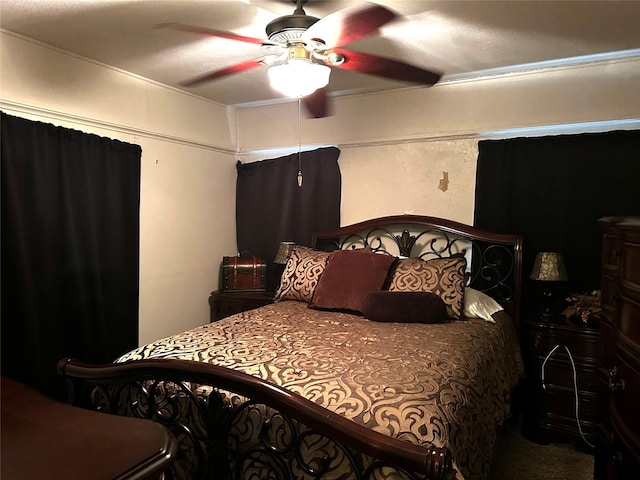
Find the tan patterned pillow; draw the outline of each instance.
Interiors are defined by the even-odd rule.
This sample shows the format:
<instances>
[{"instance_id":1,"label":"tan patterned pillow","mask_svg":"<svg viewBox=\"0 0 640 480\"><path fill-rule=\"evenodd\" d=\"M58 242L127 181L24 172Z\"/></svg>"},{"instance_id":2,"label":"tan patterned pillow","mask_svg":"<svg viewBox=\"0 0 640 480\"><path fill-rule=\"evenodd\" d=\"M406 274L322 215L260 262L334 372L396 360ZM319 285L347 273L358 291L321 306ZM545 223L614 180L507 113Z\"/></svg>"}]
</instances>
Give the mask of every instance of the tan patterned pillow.
<instances>
[{"instance_id":1,"label":"tan patterned pillow","mask_svg":"<svg viewBox=\"0 0 640 480\"><path fill-rule=\"evenodd\" d=\"M312 299L320 277L324 271L330 252L324 252L301 246L295 246L292 250L285 266L281 279L279 287L274 296L274 301L292 300L310 303Z\"/></svg>"},{"instance_id":2,"label":"tan patterned pillow","mask_svg":"<svg viewBox=\"0 0 640 480\"><path fill-rule=\"evenodd\" d=\"M454 319L461 319L464 309L464 296L466 261L465 257L460 255L450 257L425 260L413 258L399 260L392 274L389 291L414 292L424 291L434 293L441 297L446 306L447 316Z\"/></svg>"}]
</instances>

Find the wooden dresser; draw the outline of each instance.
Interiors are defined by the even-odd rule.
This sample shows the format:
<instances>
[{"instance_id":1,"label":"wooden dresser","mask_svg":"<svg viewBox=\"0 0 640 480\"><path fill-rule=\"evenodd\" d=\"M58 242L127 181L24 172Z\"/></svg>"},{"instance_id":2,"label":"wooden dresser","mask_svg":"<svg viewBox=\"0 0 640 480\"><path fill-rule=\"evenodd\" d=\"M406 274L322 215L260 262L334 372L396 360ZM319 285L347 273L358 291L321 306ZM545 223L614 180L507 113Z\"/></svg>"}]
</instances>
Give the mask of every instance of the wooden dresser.
<instances>
[{"instance_id":1,"label":"wooden dresser","mask_svg":"<svg viewBox=\"0 0 640 480\"><path fill-rule=\"evenodd\" d=\"M563 321L564 317L558 315L546 319L544 315L531 314L526 323L527 343L524 354L527 371L527 395L528 407L523 422L523 434L532 440L541 443L553 441L574 441L585 450L590 450L589 445L593 444L596 434L598 383L598 356L599 338L597 329L577 326ZM578 403L576 410L576 395Z\"/></svg>"},{"instance_id":2,"label":"wooden dresser","mask_svg":"<svg viewBox=\"0 0 640 480\"><path fill-rule=\"evenodd\" d=\"M640 217L608 217L599 220L603 229L602 300L603 313L600 328L600 356L602 363L599 372L600 387L599 391L601 395L595 464L595 479L640 479Z\"/></svg>"}]
</instances>

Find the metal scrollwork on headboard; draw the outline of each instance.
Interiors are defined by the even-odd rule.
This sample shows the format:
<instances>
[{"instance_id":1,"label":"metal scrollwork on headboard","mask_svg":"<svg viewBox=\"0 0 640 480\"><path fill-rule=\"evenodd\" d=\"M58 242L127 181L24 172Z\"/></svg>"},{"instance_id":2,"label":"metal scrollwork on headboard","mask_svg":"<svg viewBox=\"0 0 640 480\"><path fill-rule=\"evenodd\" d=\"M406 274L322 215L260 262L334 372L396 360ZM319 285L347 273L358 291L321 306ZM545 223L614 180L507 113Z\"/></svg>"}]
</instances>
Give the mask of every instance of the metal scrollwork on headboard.
<instances>
[{"instance_id":1,"label":"metal scrollwork on headboard","mask_svg":"<svg viewBox=\"0 0 640 480\"><path fill-rule=\"evenodd\" d=\"M453 236L437 230L429 229L412 233L407 229L403 229L401 233L397 235L392 229L376 228L362 233L350 234L344 237L322 239L316 247L323 250L330 251L340 249L353 249L366 248L376 253L382 253L402 257L417 257L425 259L434 258L442 258L461 253L466 253L471 243L466 239Z\"/></svg>"},{"instance_id":2,"label":"metal scrollwork on headboard","mask_svg":"<svg viewBox=\"0 0 640 480\"><path fill-rule=\"evenodd\" d=\"M473 248L471 274L469 286L486 293L500 301L513 301L514 297L513 278L515 261L512 248L510 249L503 245L489 245L478 242L473 242Z\"/></svg>"},{"instance_id":3,"label":"metal scrollwork on headboard","mask_svg":"<svg viewBox=\"0 0 640 480\"><path fill-rule=\"evenodd\" d=\"M517 320L519 310L522 254L522 237L515 235L496 234L452 221L430 217L406 215L375 219L329 231L317 232L313 237L315 247L324 250L367 248L377 253L383 253L400 257L412 257L427 260L461 254L467 259L468 286L488 294L507 307Z\"/></svg>"},{"instance_id":4,"label":"metal scrollwork on headboard","mask_svg":"<svg viewBox=\"0 0 640 480\"><path fill-rule=\"evenodd\" d=\"M406 229L404 229L401 235L395 237L397 243L399 247L400 255L403 256L410 256L410 253L416 241L416 237L414 235L410 235L409 231Z\"/></svg>"},{"instance_id":5,"label":"metal scrollwork on headboard","mask_svg":"<svg viewBox=\"0 0 640 480\"><path fill-rule=\"evenodd\" d=\"M383 253L403 257L421 258L425 260L436 258L443 258L458 254L465 255L469 264L468 269L469 278L468 285L478 290L482 291L503 301L512 301L514 292L511 284L514 267L514 260L513 249L506 246L471 240L436 230L430 229L411 234L409 230L404 228L399 236L391 230L377 228L361 234L352 234L340 239L330 239L324 246L331 245L330 250L339 249L348 249L367 248L377 253Z\"/></svg>"}]
</instances>

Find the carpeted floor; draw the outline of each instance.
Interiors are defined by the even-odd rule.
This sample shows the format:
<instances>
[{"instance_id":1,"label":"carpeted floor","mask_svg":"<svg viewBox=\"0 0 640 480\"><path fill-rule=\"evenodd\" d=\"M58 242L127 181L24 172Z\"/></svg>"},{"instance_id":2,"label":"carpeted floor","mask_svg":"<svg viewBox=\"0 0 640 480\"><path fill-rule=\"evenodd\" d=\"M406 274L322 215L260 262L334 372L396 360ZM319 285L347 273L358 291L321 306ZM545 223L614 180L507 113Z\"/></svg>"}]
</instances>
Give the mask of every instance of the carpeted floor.
<instances>
[{"instance_id":1,"label":"carpeted floor","mask_svg":"<svg viewBox=\"0 0 640 480\"><path fill-rule=\"evenodd\" d=\"M527 440L521 435L520 424L515 422L509 424L501 434L496 447L490 480L593 480L593 456L579 450L571 444L553 444L541 445Z\"/></svg>"}]
</instances>

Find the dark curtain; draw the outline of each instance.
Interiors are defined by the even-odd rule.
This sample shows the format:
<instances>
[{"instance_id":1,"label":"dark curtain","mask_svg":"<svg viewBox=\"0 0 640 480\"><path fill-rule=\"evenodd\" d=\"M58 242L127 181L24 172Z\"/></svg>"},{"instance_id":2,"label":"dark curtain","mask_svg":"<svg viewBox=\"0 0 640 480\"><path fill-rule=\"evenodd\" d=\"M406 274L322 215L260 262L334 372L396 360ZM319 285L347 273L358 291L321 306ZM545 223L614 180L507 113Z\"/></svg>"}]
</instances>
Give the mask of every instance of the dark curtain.
<instances>
[{"instance_id":1,"label":"dark curtain","mask_svg":"<svg viewBox=\"0 0 640 480\"><path fill-rule=\"evenodd\" d=\"M2 113L1 177L2 199L1 211L2 311L2 374L31 385L54 398L65 397L65 385L56 373L56 361L69 355L88 362L111 362L119 355L137 346L138 324L140 159L142 150L139 146L12 116Z\"/></svg>"},{"instance_id":2,"label":"dark curtain","mask_svg":"<svg viewBox=\"0 0 640 480\"><path fill-rule=\"evenodd\" d=\"M563 254L569 277L569 282L556 285L560 301L568 291L581 293L600 288L601 239L602 233L597 220L603 216L640 215L640 131L615 131L604 133L480 141L477 167L475 209L475 226L506 233L525 234L524 264L525 286L524 296L528 308L535 308L541 286L528 279L536 253L540 251L557 251Z\"/></svg>"},{"instance_id":3,"label":"dark curtain","mask_svg":"<svg viewBox=\"0 0 640 480\"><path fill-rule=\"evenodd\" d=\"M238 250L241 254L247 252L264 258L267 263L266 289L272 293L278 286L280 270L272 263L281 241L292 241L300 245L309 245L313 230L340 227L341 177L338 163L339 149L332 146L302 153L300 157L304 183L300 188L297 183L298 163L298 153L279 158L244 164L238 163L236 217Z\"/></svg>"}]
</instances>

